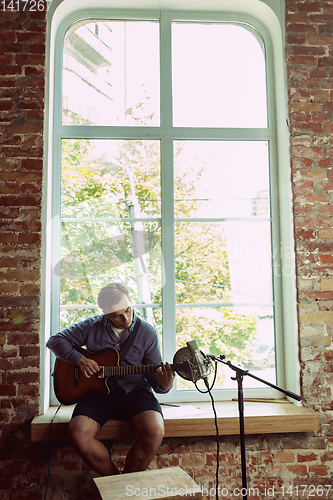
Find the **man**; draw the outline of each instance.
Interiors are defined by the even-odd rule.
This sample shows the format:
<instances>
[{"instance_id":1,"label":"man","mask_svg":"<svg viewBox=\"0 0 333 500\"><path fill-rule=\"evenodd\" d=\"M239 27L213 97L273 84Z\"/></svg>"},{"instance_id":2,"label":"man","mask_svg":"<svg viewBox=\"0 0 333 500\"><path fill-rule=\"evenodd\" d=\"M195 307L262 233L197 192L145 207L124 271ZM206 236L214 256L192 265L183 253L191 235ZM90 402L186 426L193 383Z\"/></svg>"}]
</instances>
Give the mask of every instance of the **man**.
<instances>
[{"instance_id":1,"label":"man","mask_svg":"<svg viewBox=\"0 0 333 500\"><path fill-rule=\"evenodd\" d=\"M162 441L164 433L164 426L161 408L151 389L158 393L166 393L171 389L175 375L169 364L162 362L157 334L154 328L143 320L139 320L132 308L129 290L121 283L111 283L100 290L98 297L98 305L103 310L103 314L91 317L72 326L51 337L46 345L61 359L79 365L81 372L88 378L97 373L101 368L95 360L87 358L76 351L74 346L86 346L89 351L93 352L112 347L121 352L137 322L138 328L134 340L121 362L126 365L160 365L155 375L130 375L108 378L110 393L92 392L82 395L75 408L69 428L69 437L74 447L85 462L101 475L119 474L119 470L112 461L108 450L96 437L97 432L110 418L125 419L129 420L140 436L127 455L123 473L145 470L155 455Z\"/></svg>"}]
</instances>

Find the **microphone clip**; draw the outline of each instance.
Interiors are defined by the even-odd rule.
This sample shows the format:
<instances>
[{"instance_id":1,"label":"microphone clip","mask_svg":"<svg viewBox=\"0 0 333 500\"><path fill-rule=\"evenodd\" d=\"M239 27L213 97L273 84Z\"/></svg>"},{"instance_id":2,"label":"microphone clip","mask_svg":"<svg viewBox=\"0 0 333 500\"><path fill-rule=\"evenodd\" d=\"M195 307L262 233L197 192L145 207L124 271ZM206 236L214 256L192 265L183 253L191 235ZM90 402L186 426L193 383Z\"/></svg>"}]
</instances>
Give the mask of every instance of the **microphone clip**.
<instances>
[{"instance_id":1,"label":"microphone clip","mask_svg":"<svg viewBox=\"0 0 333 500\"><path fill-rule=\"evenodd\" d=\"M191 371L191 377L193 382L195 382L199 380L201 378L199 372L197 365L196 365L189 359L188 358L187 362Z\"/></svg>"}]
</instances>

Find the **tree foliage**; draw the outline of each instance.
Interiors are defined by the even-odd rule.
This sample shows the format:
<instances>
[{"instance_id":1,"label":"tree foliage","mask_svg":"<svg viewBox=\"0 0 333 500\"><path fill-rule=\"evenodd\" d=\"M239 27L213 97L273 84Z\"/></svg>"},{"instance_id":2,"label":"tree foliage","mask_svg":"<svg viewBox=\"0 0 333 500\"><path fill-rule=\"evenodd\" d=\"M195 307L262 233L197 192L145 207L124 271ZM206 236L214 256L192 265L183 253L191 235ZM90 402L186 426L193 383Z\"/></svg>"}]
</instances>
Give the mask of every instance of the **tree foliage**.
<instances>
[{"instance_id":1,"label":"tree foliage","mask_svg":"<svg viewBox=\"0 0 333 500\"><path fill-rule=\"evenodd\" d=\"M62 327L95 313L95 310L75 309L76 306L94 306L99 288L112 280L123 280L131 290L134 302L141 300L138 286L134 260L133 237L140 237L145 250L140 255L141 265L147 269L149 302L161 304L163 291L162 274L161 227L160 223L161 211L160 152L159 142L146 140L108 141L108 148L102 150L96 140L63 140L62 155L62 230L61 283L61 304L74 307L62 312ZM196 339L202 349L217 355L224 352L230 359L242 360L256 332L256 318L237 311L232 307L207 307L207 303L228 303L230 298L230 275L226 240L217 223L195 221L195 215L201 204L196 197L195 185L206 166L199 161L198 165L190 165L187 171L175 175L174 193L175 199L175 217L180 218L194 218L193 222L175 222L175 274L176 304L176 343L178 348L184 346L187 340ZM160 333L162 328L162 309L153 308L154 322ZM121 220L133 215L137 216L155 219L135 224ZM175 148L175 164L185 145L179 142Z\"/></svg>"}]
</instances>

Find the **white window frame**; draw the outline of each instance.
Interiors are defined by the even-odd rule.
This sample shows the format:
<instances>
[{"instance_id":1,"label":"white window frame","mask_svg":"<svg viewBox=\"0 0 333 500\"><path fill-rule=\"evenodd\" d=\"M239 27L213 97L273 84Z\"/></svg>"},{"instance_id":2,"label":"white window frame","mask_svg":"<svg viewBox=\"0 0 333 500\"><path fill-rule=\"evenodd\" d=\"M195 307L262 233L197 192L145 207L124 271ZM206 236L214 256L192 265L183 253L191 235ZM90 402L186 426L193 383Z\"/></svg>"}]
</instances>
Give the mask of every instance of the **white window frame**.
<instances>
[{"instance_id":1,"label":"white window frame","mask_svg":"<svg viewBox=\"0 0 333 500\"><path fill-rule=\"evenodd\" d=\"M255 129L252 136L240 129L205 129L206 139L238 140L261 139L270 141L271 189L272 213L276 214L272 228L272 239L280 243L280 256L275 255L274 272L282 275L280 280L274 279L275 295L277 299L275 327L279 333L276 339L277 363L277 384L296 393L300 391L298 352L298 341L295 262L293 233L286 81L284 54L284 2L280 0L269 0L265 3L259 0L234 0L230 3L226 0L177 0L176 4L171 0L164 0L162 16L158 0L147 0L140 2L141 11L134 10L137 4L135 0L95 0L94 9L90 8L90 0L80 0L80 6L72 0L52 0L48 12L47 55L47 85L46 106L44 215L41 320L41 414L47 410L50 399L50 353L45 347L45 342L58 328L55 311L60 307L54 297L59 297L59 291L52 287L52 268L60 258L55 253L51 254L52 245L51 234L60 234L59 217L55 216L60 206L59 198L52 193L60 193L61 138L92 138L110 139L110 128L114 139L144 138L140 127L106 127L62 126L62 84L62 41L67 28L80 19L148 19L161 19L162 57L166 65L161 66L161 127L149 127L149 139L161 140L161 159L164 164L171 166L172 156L167 152L172 151L172 139L196 139L196 130L178 129L176 137L171 122L171 73L163 71L167 64L171 69L171 31L165 28L171 19L183 20L246 23L256 29L265 43L266 60L269 125L267 129ZM173 188L173 177L172 168L163 168L162 173L162 200L167 199ZM246 397L285 397L280 393L265 386L261 389L246 389ZM172 241L173 214L170 210L168 216L162 220L162 240ZM164 341L165 359L170 361L175 351L175 338L169 335ZM186 401L204 398L195 390L180 395L172 394L171 399ZM163 298L163 307L175 303L174 287L165 287ZM164 314L163 331L173 331L175 323L175 316ZM165 266L174 270L173 256L164 252ZM236 396L237 390L222 391L224 400ZM169 395L158 398L162 401L170 399ZM214 391L214 397L219 398L218 391ZM204 138L202 128L199 137Z\"/></svg>"}]
</instances>

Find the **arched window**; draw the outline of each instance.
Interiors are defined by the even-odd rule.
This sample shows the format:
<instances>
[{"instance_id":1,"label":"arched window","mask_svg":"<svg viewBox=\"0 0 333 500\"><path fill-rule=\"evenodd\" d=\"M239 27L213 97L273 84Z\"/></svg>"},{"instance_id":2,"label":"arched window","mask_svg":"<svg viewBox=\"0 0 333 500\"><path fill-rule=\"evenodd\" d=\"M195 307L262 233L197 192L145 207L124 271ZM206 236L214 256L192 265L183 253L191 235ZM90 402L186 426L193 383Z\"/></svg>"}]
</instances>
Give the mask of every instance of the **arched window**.
<instances>
[{"instance_id":1,"label":"arched window","mask_svg":"<svg viewBox=\"0 0 333 500\"><path fill-rule=\"evenodd\" d=\"M155 326L159 334L165 360L172 362L173 354L193 338L204 353L220 354L249 368L260 377L278 385L286 385L285 354L285 336L295 327L295 317L282 305L293 296L286 289L293 286L293 257L288 206L281 210L281 185L284 173L278 153L281 134L277 112L279 101L275 73L279 59L272 38L262 23L245 15L222 12L218 13L118 11L110 9L101 13L77 12L66 25L63 21L55 39L62 42L62 57L55 57L52 138L52 240L51 303L51 334L81 319L100 312L95 302L99 289L110 281L121 280L130 288L137 313ZM216 398L227 399L234 396L235 384L227 367L220 365L214 389ZM201 396L191 383L179 378L168 398L174 401L189 401ZM246 376L243 384L252 396L273 396L272 389ZM296 390L297 375L289 388Z\"/></svg>"}]
</instances>

